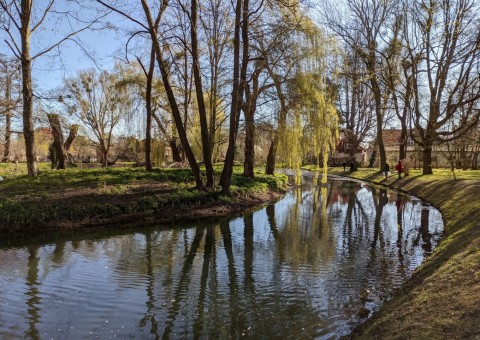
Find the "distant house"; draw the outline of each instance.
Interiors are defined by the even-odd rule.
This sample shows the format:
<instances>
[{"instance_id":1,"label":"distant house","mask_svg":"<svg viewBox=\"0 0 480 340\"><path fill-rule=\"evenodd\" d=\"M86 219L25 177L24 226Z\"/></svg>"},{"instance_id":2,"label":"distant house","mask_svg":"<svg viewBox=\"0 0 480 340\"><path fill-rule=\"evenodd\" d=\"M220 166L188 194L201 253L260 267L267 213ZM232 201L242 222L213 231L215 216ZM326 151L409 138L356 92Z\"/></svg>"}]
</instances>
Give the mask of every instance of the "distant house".
<instances>
[{"instance_id":1,"label":"distant house","mask_svg":"<svg viewBox=\"0 0 480 340\"><path fill-rule=\"evenodd\" d=\"M340 135L335 148L335 151L329 160L329 164L333 166L340 165L345 161L348 163L352 160L352 155L351 157L353 145L351 145L345 135L344 130L340 131ZM355 161L360 164L365 165L368 161L366 149L361 146L357 146L353 152Z\"/></svg>"},{"instance_id":2,"label":"distant house","mask_svg":"<svg viewBox=\"0 0 480 340\"><path fill-rule=\"evenodd\" d=\"M386 161L391 165L396 164L399 159L399 150L401 142L401 129L383 129L383 139L386 155ZM416 144L410 136L407 136L407 152L406 159L410 161L411 166L415 168L422 167L423 155L423 151L420 145ZM441 167L448 167L449 163L446 157L445 149L437 146L432 150L432 167L436 168ZM367 153L369 158L374 148L370 148ZM379 166L379 157L377 157L377 162L376 166Z\"/></svg>"}]
</instances>

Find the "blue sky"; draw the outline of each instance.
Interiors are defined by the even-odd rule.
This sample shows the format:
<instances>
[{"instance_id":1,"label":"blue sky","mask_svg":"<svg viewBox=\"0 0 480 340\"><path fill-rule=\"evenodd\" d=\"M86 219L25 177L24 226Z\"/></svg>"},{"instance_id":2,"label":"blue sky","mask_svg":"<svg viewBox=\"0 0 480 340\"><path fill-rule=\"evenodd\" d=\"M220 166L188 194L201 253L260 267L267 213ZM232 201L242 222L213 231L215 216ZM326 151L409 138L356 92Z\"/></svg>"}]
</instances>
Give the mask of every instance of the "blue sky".
<instances>
[{"instance_id":1,"label":"blue sky","mask_svg":"<svg viewBox=\"0 0 480 340\"><path fill-rule=\"evenodd\" d=\"M46 93L62 85L63 79L74 76L80 70L96 67L103 69L109 69L113 67L115 54L120 55L119 51L123 51L125 39L118 36L110 30L103 30L99 31L84 31L75 39L81 42L82 47L71 41L64 42L60 47L36 59L31 66L35 83L35 91L37 95ZM32 56L45 48L55 43L67 35L72 29L76 29L75 21L64 15L57 16L49 14L46 19L33 35L31 41ZM5 30L0 30L0 54L13 55L5 40L10 40ZM96 13L93 5L87 5L81 4L86 7L81 10L74 11L74 15L87 19ZM33 2L37 11L33 16L31 28L35 25L44 8L42 8L47 2ZM57 5L54 9L58 11L67 10L65 2L57 1ZM20 45L20 40L17 33L13 30L18 45ZM88 57L85 51L93 57L95 61ZM114 18L109 16L105 20Z\"/></svg>"}]
</instances>

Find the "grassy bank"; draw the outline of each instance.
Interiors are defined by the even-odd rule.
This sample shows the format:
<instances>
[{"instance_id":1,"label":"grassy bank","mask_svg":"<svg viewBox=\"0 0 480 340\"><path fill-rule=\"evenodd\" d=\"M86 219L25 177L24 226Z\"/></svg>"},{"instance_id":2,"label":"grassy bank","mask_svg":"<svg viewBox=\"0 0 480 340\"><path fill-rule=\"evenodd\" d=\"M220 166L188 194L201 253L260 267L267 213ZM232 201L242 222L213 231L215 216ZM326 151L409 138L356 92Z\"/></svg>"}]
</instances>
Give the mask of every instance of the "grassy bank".
<instances>
[{"instance_id":1,"label":"grassy bank","mask_svg":"<svg viewBox=\"0 0 480 340\"><path fill-rule=\"evenodd\" d=\"M194 179L189 169L155 169L151 173L139 168L114 168L72 169L56 171L44 169L37 178L30 178L22 174L21 169L11 170L15 165L3 166L0 170L0 174L4 179L0 184L0 232L10 232L54 229L69 229L88 226L128 222L163 222L185 218L197 218L205 216L221 216L237 212L273 198L286 186L287 176L267 176L257 172L255 181L242 177L240 168L235 169L232 179L232 196L227 197L221 196L219 191L201 191L193 189ZM216 175L220 176L219 168Z\"/></svg>"},{"instance_id":2,"label":"grassy bank","mask_svg":"<svg viewBox=\"0 0 480 340\"><path fill-rule=\"evenodd\" d=\"M382 185L387 185L410 193L423 199L442 211L445 222L445 235L431 257L427 259L391 301L387 302L373 318L357 328L351 337L369 339L480 339L480 181L480 171L456 171L457 180L453 179L451 172L446 170L434 170L434 174L423 176L419 170L413 170L410 175L399 180L397 175L393 174L387 179L375 169L361 169L352 173L339 168L335 168L329 173L353 177Z\"/></svg>"}]
</instances>

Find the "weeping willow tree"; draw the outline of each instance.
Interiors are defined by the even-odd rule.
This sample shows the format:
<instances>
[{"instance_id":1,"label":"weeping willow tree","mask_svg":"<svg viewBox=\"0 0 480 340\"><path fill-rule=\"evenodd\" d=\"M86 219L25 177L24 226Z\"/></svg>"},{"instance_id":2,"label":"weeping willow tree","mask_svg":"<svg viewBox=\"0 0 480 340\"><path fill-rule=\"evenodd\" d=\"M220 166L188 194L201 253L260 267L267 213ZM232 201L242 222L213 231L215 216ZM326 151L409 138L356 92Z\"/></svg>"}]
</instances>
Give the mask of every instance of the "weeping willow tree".
<instances>
[{"instance_id":1,"label":"weeping willow tree","mask_svg":"<svg viewBox=\"0 0 480 340\"><path fill-rule=\"evenodd\" d=\"M303 162L308 159L314 159L317 169L322 168L322 184L327 182L327 166L329 155L334 151L335 142L338 137L338 116L334 101L336 88L326 80L326 62L329 53L327 53L329 44L323 37L320 29L309 20L305 20L304 27L301 52L305 57L303 61L297 65L297 73L289 83L289 92L293 103L290 117L283 123L279 122L280 137L279 142L280 155L286 165L294 170L297 175L297 183L300 179L300 168Z\"/></svg>"}]
</instances>

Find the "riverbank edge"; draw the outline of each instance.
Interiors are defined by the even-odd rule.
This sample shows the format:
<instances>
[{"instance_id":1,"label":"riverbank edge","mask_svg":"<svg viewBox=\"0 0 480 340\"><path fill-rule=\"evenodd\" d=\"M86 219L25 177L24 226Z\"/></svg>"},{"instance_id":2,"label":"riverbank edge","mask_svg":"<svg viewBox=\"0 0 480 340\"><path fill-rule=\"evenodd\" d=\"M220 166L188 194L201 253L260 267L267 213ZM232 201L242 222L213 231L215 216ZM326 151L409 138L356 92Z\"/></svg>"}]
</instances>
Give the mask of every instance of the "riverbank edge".
<instances>
[{"instance_id":1,"label":"riverbank edge","mask_svg":"<svg viewBox=\"0 0 480 340\"><path fill-rule=\"evenodd\" d=\"M347 338L354 339L480 339L480 306L478 295L480 288L480 217L480 180L445 179L434 175L424 176L411 176L398 179L395 174L386 179L378 170L362 169L352 173L345 173L340 170L333 170L334 175L362 180L374 184L392 188L418 197L441 211L445 225L444 236L431 256L418 268L410 279L373 316L354 330Z\"/></svg>"},{"instance_id":2,"label":"riverbank edge","mask_svg":"<svg viewBox=\"0 0 480 340\"><path fill-rule=\"evenodd\" d=\"M174 205L162 207L161 211L151 212L141 212L121 213L114 216L96 216L93 218L85 218L80 221L75 221L68 219L48 220L44 222L39 222L18 224L14 227L9 227L5 225L0 225L0 235L9 236L23 236L31 233L48 232L46 233L91 229L106 229L113 226L120 228L131 228L136 226L140 226L144 227L149 226L170 224L180 222L201 221L199 220L214 218L224 218L246 212L269 204L283 197L286 191L283 189L275 189L269 188L269 189L230 196L228 201L220 200L205 202L188 203L180 202Z\"/></svg>"}]
</instances>

